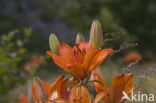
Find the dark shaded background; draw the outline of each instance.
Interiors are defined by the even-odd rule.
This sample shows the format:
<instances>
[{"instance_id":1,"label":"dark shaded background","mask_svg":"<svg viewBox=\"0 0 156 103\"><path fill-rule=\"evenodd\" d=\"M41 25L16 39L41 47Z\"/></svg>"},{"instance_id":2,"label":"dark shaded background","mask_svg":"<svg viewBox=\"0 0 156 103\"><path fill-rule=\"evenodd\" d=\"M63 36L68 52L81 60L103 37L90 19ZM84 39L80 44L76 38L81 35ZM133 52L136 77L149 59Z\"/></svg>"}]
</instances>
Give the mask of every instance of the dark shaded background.
<instances>
[{"instance_id":1,"label":"dark shaded background","mask_svg":"<svg viewBox=\"0 0 156 103\"><path fill-rule=\"evenodd\" d=\"M44 49L49 49L44 45L48 42L33 43L33 38L35 38L35 41L47 41L49 34L54 32L58 35L61 40L68 40L68 42L73 43L75 39L69 39L70 38L74 38L77 32L82 32L85 34L89 34L90 25L93 19L100 19L103 25L104 33L109 33L122 31L126 31L130 35L128 39L130 39L140 44L143 49L143 52L149 55L155 55L156 49L155 42L156 34L156 25L155 21L156 15L156 1L154 0L96 0L45 0L47 1L39 0L0 0L0 33L6 33L11 30L16 29L22 29L26 27L31 27L33 31L33 36L32 40L31 45L36 45L34 46L30 46L34 49L38 49L36 46L39 45Z\"/></svg>"}]
</instances>

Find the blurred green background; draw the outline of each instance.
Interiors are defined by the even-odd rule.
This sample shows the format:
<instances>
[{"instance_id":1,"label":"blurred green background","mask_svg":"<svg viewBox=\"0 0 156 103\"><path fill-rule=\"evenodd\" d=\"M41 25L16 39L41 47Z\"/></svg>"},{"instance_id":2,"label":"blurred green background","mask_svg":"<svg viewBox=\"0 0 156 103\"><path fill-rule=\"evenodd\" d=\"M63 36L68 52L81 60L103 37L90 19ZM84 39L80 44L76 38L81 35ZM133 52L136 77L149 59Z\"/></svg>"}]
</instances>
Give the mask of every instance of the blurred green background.
<instances>
[{"instance_id":1,"label":"blurred green background","mask_svg":"<svg viewBox=\"0 0 156 103\"><path fill-rule=\"evenodd\" d=\"M130 71L135 73L136 79L140 77L140 72L145 71L151 72L154 68L155 71L156 43L156 0L0 0L0 44L0 102L4 103L8 102L10 97L16 102L18 101L20 93L25 92L30 99L29 85L33 76L38 76L42 79L50 82L54 80L59 73L64 74L63 70L56 66L53 62L50 57L46 55L46 51L50 49L48 39L50 33L56 33L60 41L67 43L73 46L75 43L76 34L80 32L84 34L86 40L88 41L91 24L94 19L99 19L102 24L105 42L103 49L108 47L120 51L113 55L108 58L104 64L108 69L103 70L108 74L113 74L113 76L118 73L122 73L124 67L132 68L136 69L130 69ZM127 67L130 65L123 62L123 56L132 51L136 51L142 55L142 60L138 63L131 67ZM32 59L42 57L42 63L32 64L30 63ZM29 72L28 72L23 69L26 64L31 64ZM104 75L106 81L110 82L112 77L109 75ZM156 82L152 82L151 86L155 86ZM146 87L143 91L148 91ZM20 87L16 90L16 86ZM136 42L139 45L135 46ZM128 48L125 46L130 45ZM105 69L105 66L101 67ZM124 48L122 51L122 46ZM10 95L14 95L13 97Z\"/></svg>"}]
</instances>

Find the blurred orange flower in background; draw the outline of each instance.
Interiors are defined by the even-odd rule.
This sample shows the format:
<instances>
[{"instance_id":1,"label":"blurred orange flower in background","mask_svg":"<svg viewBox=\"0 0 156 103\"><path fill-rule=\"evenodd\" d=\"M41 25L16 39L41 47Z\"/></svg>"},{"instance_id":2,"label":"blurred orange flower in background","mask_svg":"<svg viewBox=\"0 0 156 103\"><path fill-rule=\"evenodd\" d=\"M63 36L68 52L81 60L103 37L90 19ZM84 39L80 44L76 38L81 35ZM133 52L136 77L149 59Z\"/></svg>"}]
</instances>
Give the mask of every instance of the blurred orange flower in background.
<instances>
[{"instance_id":1,"label":"blurred orange flower in background","mask_svg":"<svg viewBox=\"0 0 156 103\"><path fill-rule=\"evenodd\" d=\"M43 58L42 57L38 57L36 58L31 60L30 63L30 64L34 65L37 64L41 64L43 60Z\"/></svg>"},{"instance_id":2,"label":"blurred orange flower in background","mask_svg":"<svg viewBox=\"0 0 156 103\"><path fill-rule=\"evenodd\" d=\"M136 52L130 52L132 53L128 53L124 58L124 61L127 63L134 62L134 61L142 59L142 55Z\"/></svg>"},{"instance_id":3,"label":"blurred orange flower in background","mask_svg":"<svg viewBox=\"0 0 156 103\"><path fill-rule=\"evenodd\" d=\"M28 97L26 96L24 95L26 94L21 94L19 103L30 103Z\"/></svg>"},{"instance_id":4,"label":"blurred orange flower in background","mask_svg":"<svg viewBox=\"0 0 156 103\"><path fill-rule=\"evenodd\" d=\"M43 59L42 57L38 57L34 59L33 59L28 63L23 67L25 68L23 68L25 72L30 72L31 65L32 66L36 66L42 63Z\"/></svg>"}]
</instances>

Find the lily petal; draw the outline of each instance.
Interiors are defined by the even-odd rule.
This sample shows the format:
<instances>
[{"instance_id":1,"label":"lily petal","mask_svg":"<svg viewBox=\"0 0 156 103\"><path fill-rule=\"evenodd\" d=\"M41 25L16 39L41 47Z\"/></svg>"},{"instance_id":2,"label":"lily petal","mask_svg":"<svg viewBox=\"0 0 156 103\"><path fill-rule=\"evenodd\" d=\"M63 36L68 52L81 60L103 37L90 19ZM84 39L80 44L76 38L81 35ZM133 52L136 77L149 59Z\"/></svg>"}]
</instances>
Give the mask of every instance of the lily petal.
<instances>
[{"instance_id":1,"label":"lily petal","mask_svg":"<svg viewBox=\"0 0 156 103\"><path fill-rule=\"evenodd\" d=\"M43 81L41 81L43 85L46 90L46 92L48 93L48 97L50 94L50 90L51 86L45 82ZM32 91L31 89L32 93L33 99L35 103L37 102L37 100L35 94L34 87L32 83Z\"/></svg>"},{"instance_id":2,"label":"lily petal","mask_svg":"<svg viewBox=\"0 0 156 103\"><path fill-rule=\"evenodd\" d=\"M78 63L73 63L75 64L68 65L69 73L73 74L76 78L82 79L87 76L87 70L83 67L84 66Z\"/></svg>"},{"instance_id":3,"label":"lily petal","mask_svg":"<svg viewBox=\"0 0 156 103\"><path fill-rule=\"evenodd\" d=\"M95 88L97 93L99 93L103 91L105 90L103 89L107 89L107 87L106 83L100 75L99 73L95 72L93 72L91 76L91 80L97 80L101 82L105 87L103 87L100 83L94 82L92 84L94 88Z\"/></svg>"},{"instance_id":4,"label":"lily petal","mask_svg":"<svg viewBox=\"0 0 156 103\"><path fill-rule=\"evenodd\" d=\"M92 50L86 54L84 60L83 64L86 70L87 69L88 71L88 69L91 64L91 62L95 55L99 52L100 52L100 49L96 49L98 50Z\"/></svg>"},{"instance_id":5,"label":"lily petal","mask_svg":"<svg viewBox=\"0 0 156 103\"><path fill-rule=\"evenodd\" d=\"M106 101L105 102L105 103L109 103L109 96L107 92L103 91L101 92L97 95L96 96L93 102L94 103L98 103L102 100Z\"/></svg>"},{"instance_id":6,"label":"lily petal","mask_svg":"<svg viewBox=\"0 0 156 103\"><path fill-rule=\"evenodd\" d=\"M67 83L75 81L75 79L71 78L64 79L64 76L60 76L56 79L55 83L53 83L51 87L49 99L52 100L54 100L60 98L67 101L69 97L69 90L68 92L67 87L64 86L67 84Z\"/></svg>"},{"instance_id":7,"label":"lily petal","mask_svg":"<svg viewBox=\"0 0 156 103\"><path fill-rule=\"evenodd\" d=\"M136 90L140 88L140 86L136 86L134 87L126 94L130 95L131 92Z\"/></svg>"},{"instance_id":8,"label":"lily petal","mask_svg":"<svg viewBox=\"0 0 156 103\"><path fill-rule=\"evenodd\" d=\"M87 53L94 48L92 46L90 43L86 42L82 42L78 44L80 49L82 50L85 49L86 53Z\"/></svg>"},{"instance_id":9,"label":"lily petal","mask_svg":"<svg viewBox=\"0 0 156 103\"><path fill-rule=\"evenodd\" d=\"M86 87L85 86L77 85L73 87L70 93L69 102L70 103L91 103L91 96L88 91Z\"/></svg>"},{"instance_id":10,"label":"lily petal","mask_svg":"<svg viewBox=\"0 0 156 103\"><path fill-rule=\"evenodd\" d=\"M68 72L67 64L68 64L63 58L57 55L52 53L51 51L47 51L47 54L50 55L55 63L62 68L67 72Z\"/></svg>"},{"instance_id":11,"label":"lily petal","mask_svg":"<svg viewBox=\"0 0 156 103\"><path fill-rule=\"evenodd\" d=\"M50 100L50 103L66 103L68 102L61 98L57 98L53 100Z\"/></svg>"},{"instance_id":12,"label":"lily petal","mask_svg":"<svg viewBox=\"0 0 156 103\"><path fill-rule=\"evenodd\" d=\"M124 84L125 86L124 81L124 74L120 74L116 76L112 79L109 92L110 98L111 103L119 103L123 95L122 93L124 89Z\"/></svg>"},{"instance_id":13,"label":"lily petal","mask_svg":"<svg viewBox=\"0 0 156 103\"><path fill-rule=\"evenodd\" d=\"M61 87L61 83L63 82L64 76L60 76L56 79L55 83L53 83L51 87L49 99L52 100L53 100L59 97L62 97L62 94L60 93L60 89L64 87Z\"/></svg>"},{"instance_id":14,"label":"lily petal","mask_svg":"<svg viewBox=\"0 0 156 103\"><path fill-rule=\"evenodd\" d=\"M59 50L60 57L62 57L65 61L69 63L73 63L74 62L73 59L74 61L73 57L74 59L73 54L73 49L68 45L64 43L60 43Z\"/></svg>"},{"instance_id":15,"label":"lily petal","mask_svg":"<svg viewBox=\"0 0 156 103\"><path fill-rule=\"evenodd\" d=\"M89 69L90 69L91 72L93 70L100 65L107 56L107 55L112 53L115 51L112 49L104 49L102 50L95 55L90 64L91 64Z\"/></svg>"},{"instance_id":16,"label":"lily petal","mask_svg":"<svg viewBox=\"0 0 156 103\"><path fill-rule=\"evenodd\" d=\"M45 82L43 80L42 83L44 86L48 94L49 97L50 94L51 86Z\"/></svg>"},{"instance_id":17,"label":"lily petal","mask_svg":"<svg viewBox=\"0 0 156 103\"><path fill-rule=\"evenodd\" d=\"M125 84L124 82L125 85L124 90L127 94L132 88L133 78L133 74L131 73L127 74L125 74L124 79Z\"/></svg>"}]
</instances>

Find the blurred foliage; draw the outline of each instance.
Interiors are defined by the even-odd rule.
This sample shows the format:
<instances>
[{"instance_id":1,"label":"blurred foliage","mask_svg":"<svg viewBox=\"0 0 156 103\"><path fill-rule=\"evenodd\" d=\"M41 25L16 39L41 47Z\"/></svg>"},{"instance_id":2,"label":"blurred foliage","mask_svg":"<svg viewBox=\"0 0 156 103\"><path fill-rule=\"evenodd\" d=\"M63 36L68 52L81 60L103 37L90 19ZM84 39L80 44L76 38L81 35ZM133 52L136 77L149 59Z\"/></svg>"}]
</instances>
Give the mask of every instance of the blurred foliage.
<instances>
[{"instance_id":1,"label":"blurred foliage","mask_svg":"<svg viewBox=\"0 0 156 103\"><path fill-rule=\"evenodd\" d=\"M92 20L97 18L98 19L102 22L104 33L108 33L117 32L123 31L127 33L126 37L122 35L122 36L118 37L122 40L132 40L139 43L141 45L145 52L151 54L151 53L155 54L156 50L155 42L156 34L156 26L155 22L156 14L156 1L154 0L128 0L130 1L124 0L75 0L69 0L68 2L64 2L64 6L62 6L59 13L60 17L70 25L78 30L85 31L85 30L89 30ZM120 40L116 41L115 41L114 45L116 45L116 43L121 42Z\"/></svg>"},{"instance_id":2,"label":"blurred foliage","mask_svg":"<svg viewBox=\"0 0 156 103\"><path fill-rule=\"evenodd\" d=\"M1 0L0 7L0 29L1 29L0 33L4 33L15 28L20 29L24 27L31 26L33 29L33 34L41 35L45 35L45 33L50 33L52 29L50 29L53 24L53 20L54 18L62 23L66 23L70 25L71 29L81 32L85 32L85 35L90 30L90 26L94 18L95 19L100 19L101 23L102 23L103 29L104 34L109 33L114 33L119 32L115 36L115 41L108 43L104 46L111 45L115 46L115 48L119 48L118 46L125 41L138 42L141 46L140 52L145 52L149 56L153 57L156 51L155 41L156 35L155 36L156 30L156 26L155 22L156 14L156 0L129 0L131 1L123 0L67 0L45 0L47 1L39 0L12 0L14 1L6 0ZM57 26L62 26L61 24L57 24ZM63 22L59 19L65 20ZM67 32L70 30L68 30L64 32ZM62 34L57 34L60 35Z\"/></svg>"},{"instance_id":3,"label":"blurred foliage","mask_svg":"<svg viewBox=\"0 0 156 103\"><path fill-rule=\"evenodd\" d=\"M0 36L1 41L0 42L0 78L0 102L2 103L6 103L7 100L8 102L8 97L10 97L11 93L10 95L11 90L15 88L17 85L22 84L26 84L27 80L31 77L32 77L33 72L36 71L37 67L38 66L33 66L28 68L27 70L25 69L24 69L27 63L28 65L29 61L31 61L36 54L34 55L30 54L24 46L29 40L30 37L32 33L30 28L28 28L23 31L20 31L16 30L12 31L7 34L4 34Z\"/></svg>"}]
</instances>

